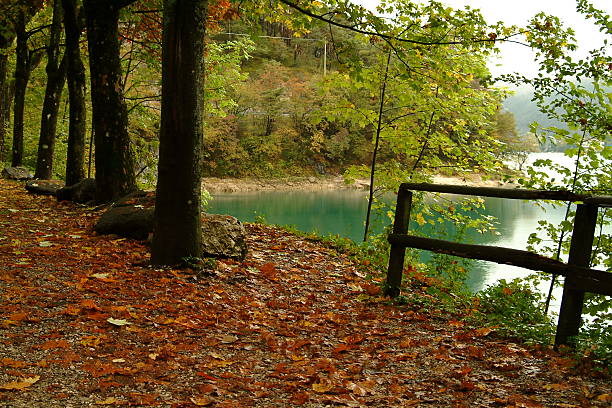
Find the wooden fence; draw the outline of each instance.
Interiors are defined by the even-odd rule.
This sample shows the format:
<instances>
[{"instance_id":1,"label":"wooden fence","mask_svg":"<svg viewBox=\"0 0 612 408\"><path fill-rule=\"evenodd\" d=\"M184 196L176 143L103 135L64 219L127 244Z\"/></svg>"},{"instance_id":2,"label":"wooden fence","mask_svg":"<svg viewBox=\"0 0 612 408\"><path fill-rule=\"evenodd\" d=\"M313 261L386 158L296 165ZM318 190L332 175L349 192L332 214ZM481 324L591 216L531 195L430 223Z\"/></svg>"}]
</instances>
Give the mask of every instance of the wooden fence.
<instances>
[{"instance_id":1,"label":"wooden fence","mask_svg":"<svg viewBox=\"0 0 612 408\"><path fill-rule=\"evenodd\" d=\"M598 212L599 207L612 207L612 196L602 196L582 195L564 191L535 190L431 184L427 183L404 183L399 187L393 230L388 239L391 245L389 263L386 282L386 295L399 296L406 248L410 247L467 258L494 262L564 276L565 281L554 346L569 344L571 337L579 333L585 291L612 297L612 273L589 268ZM565 263L526 251L501 247L466 244L407 235L413 195L412 191L419 191L514 199L539 200L553 200L578 203L575 218L568 262Z\"/></svg>"}]
</instances>

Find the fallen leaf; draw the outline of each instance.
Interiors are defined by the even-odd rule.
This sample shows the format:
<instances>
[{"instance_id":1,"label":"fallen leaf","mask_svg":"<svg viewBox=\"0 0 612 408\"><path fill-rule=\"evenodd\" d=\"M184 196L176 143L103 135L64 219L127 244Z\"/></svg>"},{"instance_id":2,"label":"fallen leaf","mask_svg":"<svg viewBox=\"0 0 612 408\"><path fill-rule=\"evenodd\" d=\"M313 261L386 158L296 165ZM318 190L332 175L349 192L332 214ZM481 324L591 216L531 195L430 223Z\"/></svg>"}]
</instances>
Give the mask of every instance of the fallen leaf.
<instances>
[{"instance_id":1,"label":"fallen leaf","mask_svg":"<svg viewBox=\"0 0 612 408\"><path fill-rule=\"evenodd\" d=\"M259 268L263 276L273 281L277 281L278 279L277 274L277 270L274 264L272 263L267 263L265 264Z\"/></svg>"},{"instance_id":2,"label":"fallen leaf","mask_svg":"<svg viewBox=\"0 0 612 408\"><path fill-rule=\"evenodd\" d=\"M301 391L294 393L290 399L289 402L294 405L302 405L309 401L310 397L310 395L305 391Z\"/></svg>"},{"instance_id":3,"label":"fallen leaf","mask_svg":"<svg viewBox=\"0 0 612 408\"><path fill-rule=\"evenodd\" d=\"M197 397L192 397L191 396L190 401L197 406L209 406L216 401L215 400L215 399L211 397L207 396L199 396Z\"/></svg>"},{"instance_id":4,"label":"fallen leaf","mask_svg":"<svg viewBox=\"0 0 612 408\"><path fill-rule=\"evenodd\" d=\"M365 339L365 337L363 335L355 333L355 334L350 335L345 337L344 340L347 344L358 344L362 343Z\"/></svg>"},{"instance_id":5,"label":"fallen leaf","mask_svg":"<svg viewBox=\"0 0 612 408\"><path fill-rule=\"evenodd\" d=\"M566 384L560 384L557 383L553 384L548 384L543 386L543 389L548 390L552 390L559 391L564 390L570 388L570 386Z\"/></svg>"},{"instance_id":6,"label":"fallen leaf","mask_svg":"<svg viewBox=\"0 0 612 408\"><path fill-rule=\"evenodd\" d=\"M41 241L40 243L39 241L39 246L42 247L49 247L53 245L54 244L48 241Z\"/></svg>"},{"instance_id":7,"label":"fallen leaf","mask_svg":"<svg viewBox=\"0 0 612 408\"><path fill-rule=\"evenodd\" d=\"M380 286L371 284L363 283L365 284L361 284L361 286L366 293L370 296L376 296L380 294L381 294L382 290Z\"/></svg>"},{"instance_id":8,"label":"fallen leaf","mask_svg":"<svg viewBox=\"0 0 612 408\"><path fill-rule=\"evenodd\" d=\"M4 358L0 359L0 366L2 366L14 368L22 368L27 366L28 364L25 362L8 358Z\"/></svg>"},{"instance_id":9,"label":"fallen leaf","mask_svg":"<svg viewBox=\"0 0 612 408\"><path fill-rule=\"evenodd\" d=\"M70 345L67 341L63 340L49 340L36 347L45 350L60 348L66 349L70 347Z\"/></svg>"},{"instance_id":10,"label":"fallen leaf","mask_svg":"<svg viewBox=\"0 0 612 408\"><path fill-rule=\"evenodd\" d=\"M474 332L476 336L480 337L484 337L493 332L495 328L493 327L483 327L485 328L476 329Z\"/></svg>"},{"instance_id":11,"label":"fallen leaf","mask_svg":"<svg viewBox=\"0 0 612 408\"><path fill-rule=\"evenodd\" d=\"M111 317L107 319L107 322L111 324L116 326L120 326L131 325L132 323L126 320L122 319L115 319Z\"/></svg>"},{"instance_id":12,"label":"fallen leaf","mask_svg":"<svg viewBox=\"0 0 612 408\"><path fill-rule=\"evenodd\" d=\"M100 400L95 402L96 405L113 405L119 402L120 401L113 397L109 397L104 400Z\"/></svg>"},{"instance_id":13,"label":"fallen leaf","mask_svg":"<svg viewBox=\"0 0 612 408\"><path fill-rule=\"evenodd\" d=\"M227 344L233 343L237 341L238 339L238 337L230 335L227 335L223 337L222 336L221 341L222 343Z\"/></svg>"},{"instance_id":14,"label":"fallen leaf","mask_svg":"<svg viewBox=\"0 0 612 408\"><path fill-rule=\"evenodd\" d=\"M597 401L606 402L612 402L612 394L606 393L607 394L602 394L597 397Z\"/></svg>"},{"instance_id":15,"label":"fallen leaf","mask_svg":"<svg viewBox=\"0 0 612 408\"><path fill-rule=\"evenodd\" d=\"M20 381L15 381L7 383L0 385L0 390L23 390L31 386L39 380L41 376L32 376L34 377L24 378Z\"/></svg>"},{"instance_id":16,"label":"fallen leaf","mask_svg":"<svg viewBox=\"0 0 612 408\"><path fill-rule=\"evenodd\" d=\"M320 393L325 393L330 391L334 388L333 384L327 381L323 381L325 382L312 383L312 388L315 392Z\"/></svg>"}]
</instances>

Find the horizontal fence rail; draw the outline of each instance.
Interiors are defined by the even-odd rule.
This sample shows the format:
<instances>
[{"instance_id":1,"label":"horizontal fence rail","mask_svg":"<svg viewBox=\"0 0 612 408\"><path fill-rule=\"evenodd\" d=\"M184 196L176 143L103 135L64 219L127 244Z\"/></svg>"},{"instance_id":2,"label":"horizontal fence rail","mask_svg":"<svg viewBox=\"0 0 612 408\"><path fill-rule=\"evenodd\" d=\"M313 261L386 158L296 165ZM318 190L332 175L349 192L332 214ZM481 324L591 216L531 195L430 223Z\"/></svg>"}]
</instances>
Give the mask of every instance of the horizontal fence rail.
<instances>
[{"instance_id":1,"label":"horizontal fence rail","mask_svg":"<svg viewBox=\"0 0 612 408\"><path fill-rule=\"evenodd\" d=\"M612 207L612 196L575 194L571 192L559 190L534 190L421 183L403 183L399 187L393 231L388 238L391 247L386 286L386 295L399 296L406 249L408 247L473 259L489 261L564 276L565 282L555 341L555 346L570 344L570 339L579 333L584 294L588 292L612 296L612 273L589 268L591 253L599 207ZM527 251L494 246L474 245L408 235L408 229L413 192L417 191L528 200L552 200L579 203L577 207L568 264Z\"/></svg>"},{"instance_id":2,"label":"horizontal fence rail","mask_svg":"<svg viewBox=\"0 0 612 408\"><path fill-rule=\"evenodd\" d=\"M501 198L514 199L539 200L548 200L572 202L582 202L586 204L593 204L599 207L612 207L612 196L576 194L568 191L560 190L538 190L518 189L494 187L482 187L458 185L449 185L426 183L404 183L400 185L400 190L422 191L427 192L454 194L477 196Z\"/></svg>"}]
</instances>

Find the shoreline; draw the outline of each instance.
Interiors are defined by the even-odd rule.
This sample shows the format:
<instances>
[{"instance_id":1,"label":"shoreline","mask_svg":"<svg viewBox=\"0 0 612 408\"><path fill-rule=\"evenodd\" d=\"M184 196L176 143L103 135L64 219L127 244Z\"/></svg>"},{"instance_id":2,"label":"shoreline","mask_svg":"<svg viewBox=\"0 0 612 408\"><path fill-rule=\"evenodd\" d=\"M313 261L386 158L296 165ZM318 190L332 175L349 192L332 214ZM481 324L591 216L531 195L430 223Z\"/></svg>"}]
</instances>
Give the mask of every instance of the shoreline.
<instances>
[{"instance_id":1,"label":"shoreline","mask_svg":"<svg viewBox=\"0 0 612 408\"><path fill-rule=\"evenodd\" d=\"M342 176L332 176L312 177L292 177L273 179L247 178L228 178L206 177L202 179L202 185L210 194L221 193L239 193L269 191L322 191L345 190L367 190L369 187L369 180L362 179L348 185ZM510 188L516 185L512 183L505 183L499 180L489 179L485 179L480 175L469 175L464 177L454 176L446 176L438 175L433 178L433 183L440 184L463 185L487 187L506 187Z\"/></svg>"}]
</instances>

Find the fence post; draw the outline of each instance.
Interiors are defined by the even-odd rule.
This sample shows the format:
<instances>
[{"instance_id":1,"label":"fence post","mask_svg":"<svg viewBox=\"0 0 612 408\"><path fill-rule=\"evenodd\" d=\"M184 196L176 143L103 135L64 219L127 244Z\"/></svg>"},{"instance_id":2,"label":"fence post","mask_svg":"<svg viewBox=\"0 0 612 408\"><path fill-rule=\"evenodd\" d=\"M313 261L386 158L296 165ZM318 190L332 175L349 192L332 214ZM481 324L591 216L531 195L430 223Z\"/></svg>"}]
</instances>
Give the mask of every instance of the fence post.
<instances>
[{"instance_id":1,"label":"fence post","mask_svg":"<svg viewBox=\"0 0 612 408\"><path fill-rule=\"evenodd\" d=\"M555 341L555 349L562 345L570 345L571 337L578 335L581 322L581 317L585 291L574 289L574 283L577 279L574 272L570 270L565 278L562 301L559 316ZM594 236L597 222L598 206L590 204L581 204L577 206L571 243L568 264L578 266L589 267Z\"/></svg>"},{"instance_id":2,"label":"fence post","mask_svg":"<svg viewBox=\"0 0 612 408\"><path fill-rule=\"evenodd\" d=\"M392 243L391 245L389 261L385 289L385 295L395 297L399 295L400 291L405 255L406 247L400 244ZM400 186L396 203L395 218L393 228L393 234L407 234L408 230L412 200L412 192Z\"/></svg>"}]
</instances>

